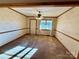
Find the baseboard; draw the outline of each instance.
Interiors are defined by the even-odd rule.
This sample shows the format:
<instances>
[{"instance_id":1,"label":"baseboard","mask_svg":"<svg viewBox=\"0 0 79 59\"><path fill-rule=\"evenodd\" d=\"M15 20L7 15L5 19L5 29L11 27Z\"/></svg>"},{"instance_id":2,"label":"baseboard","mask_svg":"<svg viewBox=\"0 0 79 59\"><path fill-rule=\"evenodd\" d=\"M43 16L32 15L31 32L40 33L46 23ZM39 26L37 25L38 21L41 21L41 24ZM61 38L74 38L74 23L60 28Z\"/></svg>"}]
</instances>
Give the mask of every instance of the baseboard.
<instances>
[{"instance_id":1,"label":"baseboard","mask_svg":"<svg viewBox=\"0 0 79 59\"><path fill-rule=\"evenodd\" d=\"M40 34L36 34L34 35L45 36L52 36L50 35L46 35Z\"/></svg>"},{"instance_id":2,"label":"baseboard","mask_svg":"<svg viewBox=\"0 0 79 59\"><path fill-rule=\"evenodd\" d=\"M55 36L54 36L61 45L67 50L65 51L67 51L72 55L74 59L76 59L73 55L62 43L61 41L60 43L60 39L59 41L58 38Z\"/></svg>"}]
</instances>

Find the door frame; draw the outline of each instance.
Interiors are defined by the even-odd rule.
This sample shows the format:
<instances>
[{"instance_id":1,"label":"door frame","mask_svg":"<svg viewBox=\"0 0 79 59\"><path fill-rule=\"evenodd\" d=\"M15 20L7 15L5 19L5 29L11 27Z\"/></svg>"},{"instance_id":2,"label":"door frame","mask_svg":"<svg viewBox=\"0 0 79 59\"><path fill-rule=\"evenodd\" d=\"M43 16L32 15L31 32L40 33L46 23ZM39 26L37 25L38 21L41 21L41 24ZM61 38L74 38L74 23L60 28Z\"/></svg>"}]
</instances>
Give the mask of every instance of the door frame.
<instances>
[{"instance_id":1,"label":"door frame","mask_svg":"<svg viewBox=\"0 0 79 59\"><path fill-rule=\"evenodd\" d=\"M35 35L37 35L37 19L30 19L29 24L29 29L30 27L29 32L31 35L31 20L35 20L36 22L35 27L36 25L35 31Z\"/></svg>"}]
</instances>

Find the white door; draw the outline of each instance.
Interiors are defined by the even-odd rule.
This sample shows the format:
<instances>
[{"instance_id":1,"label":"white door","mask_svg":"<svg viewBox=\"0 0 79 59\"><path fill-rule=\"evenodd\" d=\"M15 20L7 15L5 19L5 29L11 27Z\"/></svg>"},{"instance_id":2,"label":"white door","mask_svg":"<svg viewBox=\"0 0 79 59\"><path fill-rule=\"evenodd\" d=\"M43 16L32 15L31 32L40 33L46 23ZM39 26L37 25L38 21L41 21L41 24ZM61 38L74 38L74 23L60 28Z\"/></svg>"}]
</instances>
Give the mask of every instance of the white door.
<instances>
[{"instance_id":1,"label":"white door","mask_svg":"<svg viewBox=\"0 0 79 59\"><path fill-rule=\"evenodd\" d=\"M31 29L30 30L31 34L36 34L36 20L31 20L30 25L31 25Z\"/></svg>"}]
</instances>

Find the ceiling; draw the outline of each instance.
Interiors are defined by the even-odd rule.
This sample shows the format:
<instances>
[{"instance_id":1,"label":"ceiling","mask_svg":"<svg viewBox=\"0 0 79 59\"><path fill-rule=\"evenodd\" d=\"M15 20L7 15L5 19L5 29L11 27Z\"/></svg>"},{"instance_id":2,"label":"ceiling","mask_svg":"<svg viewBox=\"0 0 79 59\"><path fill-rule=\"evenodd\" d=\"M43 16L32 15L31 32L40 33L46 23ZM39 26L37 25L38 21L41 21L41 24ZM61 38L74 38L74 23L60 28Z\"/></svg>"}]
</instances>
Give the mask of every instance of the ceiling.
<instances>
[{"instance_id":1,"label":"ceiling","mask_svg":"<svg viewBox=\"0 0 79 59\"><path fill-rule=\"evenodd\" d=\"M64 12L71 8L72 7L51 7L47 6L49 7L21 7L11 8L27 16L37 16L39 10L41 12L42 16L51 16L55 17L58 16Z\"/></svg>"}]
</instances>

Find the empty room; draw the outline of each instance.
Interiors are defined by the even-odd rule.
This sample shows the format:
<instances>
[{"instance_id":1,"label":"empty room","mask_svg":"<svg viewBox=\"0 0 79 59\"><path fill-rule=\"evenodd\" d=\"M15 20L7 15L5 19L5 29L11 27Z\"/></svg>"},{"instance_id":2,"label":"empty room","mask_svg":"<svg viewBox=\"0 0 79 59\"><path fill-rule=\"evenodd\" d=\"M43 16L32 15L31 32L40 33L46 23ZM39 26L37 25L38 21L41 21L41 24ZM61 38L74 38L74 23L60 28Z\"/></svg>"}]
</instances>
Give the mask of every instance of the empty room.
<instances>
[{"instance_id":1,"label":"empty room","mask_svg":"<svg viewBox=\"0 0 79 59\"><path fill-rule=\"evenodd\" d=\"M56 1L47 0L45 1L37 1L33 0L31 1L19 0L15 1L11 0L12 1L8 0L9 1L2 0L4 1L0 1L0 59L79 59L79 8L78 3L79 1L62 1L64 0Z\"/></svg>"}]
</instances>

